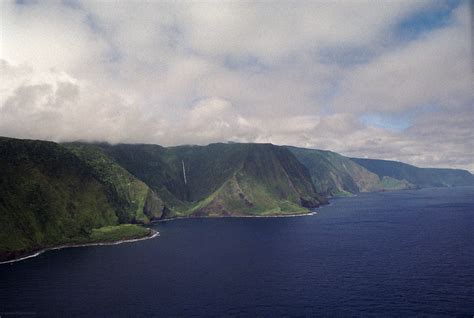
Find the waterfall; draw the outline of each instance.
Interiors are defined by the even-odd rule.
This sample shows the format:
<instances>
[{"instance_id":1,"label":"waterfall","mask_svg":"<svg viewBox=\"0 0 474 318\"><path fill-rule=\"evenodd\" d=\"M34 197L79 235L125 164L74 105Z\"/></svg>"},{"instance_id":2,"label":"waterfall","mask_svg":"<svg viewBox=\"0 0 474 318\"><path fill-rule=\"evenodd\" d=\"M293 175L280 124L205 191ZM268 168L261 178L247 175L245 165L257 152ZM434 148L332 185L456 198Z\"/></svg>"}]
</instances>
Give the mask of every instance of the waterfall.
<instances>
[{"instance_id":1,"label":"waterfall","mask_svg":"<svg viewBox=\"0 0 474 318\"><path fill-rule=\"evenodd\" d=\"M183 176L185 185L187 184L186 174L184 162L182 159Z\"/></svg>"}]
</instances>

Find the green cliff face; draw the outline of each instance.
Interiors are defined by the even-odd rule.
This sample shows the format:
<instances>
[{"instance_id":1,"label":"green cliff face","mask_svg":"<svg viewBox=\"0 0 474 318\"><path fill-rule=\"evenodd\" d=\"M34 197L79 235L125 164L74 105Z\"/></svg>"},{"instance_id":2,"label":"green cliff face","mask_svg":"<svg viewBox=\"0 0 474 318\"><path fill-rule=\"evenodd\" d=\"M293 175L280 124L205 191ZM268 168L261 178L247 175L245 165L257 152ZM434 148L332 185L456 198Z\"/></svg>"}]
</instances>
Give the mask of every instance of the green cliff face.
<instances>
[{"instance_id":1,"label":"green cliff face","mask_svg":"<svg viewBox=\"0 0 474 318\"><path fill-rule=\"evenodd\" d=\"M474 185L474 176L466 170L452 169L420 168L400 162L383 160L352 158L350 159L364 167L368 170L376 174L381 178L385 178L388 177L393 179L404 180L418 187L442 187L459 186Z\"/></svg>"},{"instance_id":2,"label":"green cliff face","mask_svg":"<svg viewBox=\"0 0 474 318\"><path fill-rule=\"evenodd\" d=\"M286 149L270 145L241 144L241 145L234 144L232 145L221 145L221 147L239 147L245 156L241 156L240 161L236 163L236 168L227 179L224 184L191 209L191 215L265 215L294 214L308 212L307 208L316 207L327 201L317 194L311 182L310 176L304 167Z\"/></svg>"},{"instance_id":3,"label":"green cliff face","mask_svg":"<svg viewBox=\"0 0 474 318\"><path fill-rule=\"evenodd\" d=\"M114 205L119 223L149 223L151 220L161 218L164 207L162 200L143 182L135 177L119 165L108 156L99 148L93 145L76 143L71 143L63 145L85 163L89 167L92 174L103 184L107 187L107 194L110 200Z\"/></svg>"},{"instance_id":4,"label":"green cliff face","mask_svg":"<svg viewBox=\"0 0 474 318\"><path fill-rule=\"evenodd\" d=\"M302 213L327 201L317 193L306 168L286 148L265 144L214 144L207 146L187 146L166 148L152 145L118 145L75 143L58 144L51 142L0 138L0 260L11 259L42 248L72 243L86 243L98 239L107 240L107 235L119 240L120 236L133 237L144 231L137 228L117 226L132 223L147 223L154 219L187 216L271 215Z\"/></svg>"},{"instance_id":5,"label":"green cliff face","mask_svg":"<svg viewBox=\"0 0 474 318\"><path fill-rule=\"evenodd\" d=\"M417 187L440 186L474 185L474 176L467 171L450 169L423 169L397 162L348 158L333 152L262 144L219 143L206 146L182 146L165 148L157 145L145 145L72 143L60 144L51 142L0 138L0 260L11 259L39 249L63 244L136 237L147 234L148 230L131 224L145 224L153 220L185 216L253 216L298 214L328 202L324 196L346 195L361 192L402 189Z\"/></svg>"},{"instance_id":6,"label":"green cliff face","mask_svg":"<svg viewBox=\"0 0 474 318\"><path fill-rule=\"evenodd\" d=\"M0 138L0 260L4 260L46 247L67 243L86 242L91 236L93 229L130 222L147 222L148 215L159 217L161 212L159 200L153 195L148 187L119 167L106 160L102 163L96 162L101 158L89 154L79 156L69 148L52 142Z\"/></svg>"},{"instance_id":7,"label":"green cliff face","mask_svg":"<svg viewBox=\"0 0 474 318\"><path fill-rule=\"evenodd\" d=\"M207 215L251 215L297 213L307 212L309 207L315 207L322 203L327 203L325 199L317 194L306 169L287 149L269 144L226 144L220 143L206 146L184 146L165 148L153 145L99 145L105 152L129 171L153 188L164 200L169 210L168 217L190 215L202 216ZM186 183L184 176L186 172Z\"/></svg>"},{"instance_id":8,"label":"green cliff face","mask_svg":"<svg viewBox=\"0 0 474 318\"><path fill-rule=\"evenodd\" d=\"M292 147L288 147L291 151L308 169L311 175L312 180L316 188L317 192L329 196L335 196L348 195L363 192L368 192L386 190L391 190L406 189L412 187L408 182L391 178L381 178L376 174L368 170L351 159L330 151L326 151L309 149Z\"/></svg>"},{"instance_id":9,"label":"green cliff face","mask_svg":"<svg viewBox=\"0 0 474 318\"><path fill-rule=\"evenodd\" d=\"M428 187L438 187L453 186L474 185L474 176L467 171L456 169L442 169L420 168L399 162L383 160L363 159L345 157L334 152L292 147L287 147L307 168L310 173L317 192L327 196L337 196L355 194L361 192L410 189Z\"/></svg>"}]
</instances>

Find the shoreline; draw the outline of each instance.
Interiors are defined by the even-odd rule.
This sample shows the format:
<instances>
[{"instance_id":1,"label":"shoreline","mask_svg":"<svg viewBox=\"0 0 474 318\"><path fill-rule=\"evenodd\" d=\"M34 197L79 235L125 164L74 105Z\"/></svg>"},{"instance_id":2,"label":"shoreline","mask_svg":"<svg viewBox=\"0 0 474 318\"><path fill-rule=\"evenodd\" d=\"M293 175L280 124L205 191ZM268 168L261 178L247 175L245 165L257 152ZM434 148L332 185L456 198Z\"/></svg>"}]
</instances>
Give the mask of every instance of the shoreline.
<instances>
[{"instance_id":1,"label":"shoreline","mask_svg":"<svg viewBox=\"0 0 474 318\"><path fill-rule=\"evenodd\" d=\"M212 218L265 218L277 218L296 217L313 216L318 214L317 210L310 212L297 214L293 214L267 215L238 215L232 216L234 215L226 216L186 216L170 218L166 219L154 220L150 222L151 224L164 222L185 219L189 219Z\"/></svg>"},{"instance_id":2,"label":"shoreline","mask_svg":"<svg viewBox=\"0 0 474 318\"><path fill-rule=\"evenodd\" d=\"M13 263L17 262L31 258L36 257L48 251L69 248L82 247L95 246L116 245L133 242L145 240L152 239L160 235L158 231L150 228L151 232L149 233L152 234L144 237L132 239L121 240L109 242L82 243L80 244L66 244L58 246L46 248L33 253L29 255L14 259L6 261L0 261L0 265L5 264Z\"/></svg>"},{"instance_id":3,"label":"shoreline","mask_svg":"<svg viewBox=\"0 0 474 318\"><path fill-rule=\"evenodd\" d=\"M149 228L151 231L150 235L140 238L123 240L108 242L85 243L77 244L66 244L58 246L46 248L25 256L18 258L6 261L0 261L0 265L13 263L36 257L48 251L69 248L81 247L96 246L116 245L151 239L152 239L160 235L159 232L151 228ZM317 210L312 212L295 214L267 215L246 215L224 216L188 216L169 218L170 219L155 220L150 222L150 225L157 223L186 219L214 218L277 218L296 217L313 216L318 214Z\"/></svg>"}]
</instances>

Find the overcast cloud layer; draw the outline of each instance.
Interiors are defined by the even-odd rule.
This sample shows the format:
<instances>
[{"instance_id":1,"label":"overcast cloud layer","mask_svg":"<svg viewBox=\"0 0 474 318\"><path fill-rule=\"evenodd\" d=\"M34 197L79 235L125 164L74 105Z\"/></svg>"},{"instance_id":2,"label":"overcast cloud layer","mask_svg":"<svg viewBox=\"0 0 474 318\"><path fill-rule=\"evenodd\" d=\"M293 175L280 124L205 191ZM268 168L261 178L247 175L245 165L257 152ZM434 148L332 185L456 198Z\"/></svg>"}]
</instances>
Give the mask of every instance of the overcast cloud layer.
<instances>
[{"instance_id":1,"label":"overcast cloud layer","mask_svg":"<svg viewBox=\"0 0 474 318\"><path fill-rule=\"evenodd\" d=\"M76 140L154 143L165 145L204 144L223 141L268 142L331 150L351 156L399 160L420 166L465 168L474 173L474 112L472 48L472 9L467 1L370 1L212 2L38 1L0 1L0 136L65 141Z\"/></svg>"}]
</instances>

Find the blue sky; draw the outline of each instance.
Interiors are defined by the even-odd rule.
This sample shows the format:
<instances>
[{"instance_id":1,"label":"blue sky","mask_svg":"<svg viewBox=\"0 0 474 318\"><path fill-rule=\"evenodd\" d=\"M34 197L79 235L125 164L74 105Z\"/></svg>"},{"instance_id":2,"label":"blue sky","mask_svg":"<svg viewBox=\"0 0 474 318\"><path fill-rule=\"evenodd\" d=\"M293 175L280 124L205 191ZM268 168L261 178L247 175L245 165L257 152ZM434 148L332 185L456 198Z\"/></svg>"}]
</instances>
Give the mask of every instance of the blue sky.
<instances>
[{"instance_id":1,"label":"blue sky","mask_svg":"<svg viewBox=\"0 0 474 318\"><path fill-rule=\"evenodd\" d=\"M451 0L449 1L435 1L432 5L413 12L405 17L396 25L395 32L398 37L402 40L414 40L425 33L432 31L434 29L446 27L450 22L453 11L461 5L466 3L466 1Z\"/></svg>"},{"instance_id":2,"label":"blue sky","mask_svg":"<svg viewBox=\"0 0 474 318\"><path fill-rule=\"evenodd\" d=\"M397 132L401 132L406 129L410 127L413 115L409 114L395 115L389 115L377 113L367 113L360 116L360 121L367 125L383 128Z\"/></svg>"},{"instance_id":3,"label":"blue sky","mask_svg":"<svg viewBox=\"0 0 474 318\"><path fill-rule=\"evenodd\" d=\"M0 135L61 141L81 139L115 142L147 142L165 145L188 144L204 144L221 141L268 142L333 150L347 155L399 160L422 166L442 166L466 168L474 172L472 123L473 116L471 30L472 13L468 1L419 1L325 1L233 2L212 1L190 2L18 1L2 1L0 63L3 80L0 87Z\"/></svg>"}]
</instances>

